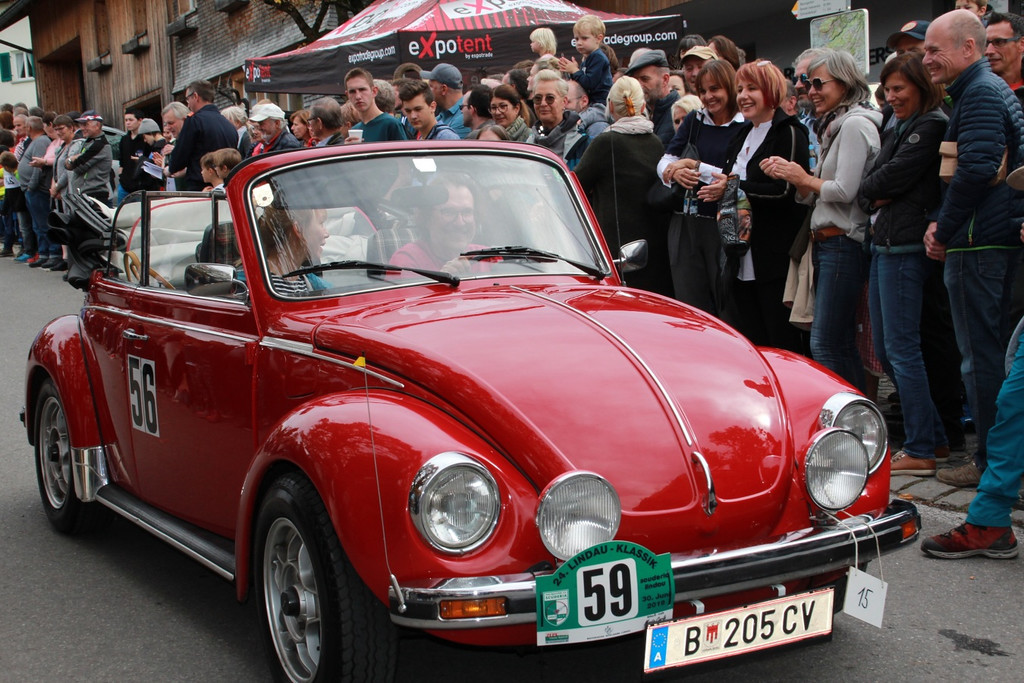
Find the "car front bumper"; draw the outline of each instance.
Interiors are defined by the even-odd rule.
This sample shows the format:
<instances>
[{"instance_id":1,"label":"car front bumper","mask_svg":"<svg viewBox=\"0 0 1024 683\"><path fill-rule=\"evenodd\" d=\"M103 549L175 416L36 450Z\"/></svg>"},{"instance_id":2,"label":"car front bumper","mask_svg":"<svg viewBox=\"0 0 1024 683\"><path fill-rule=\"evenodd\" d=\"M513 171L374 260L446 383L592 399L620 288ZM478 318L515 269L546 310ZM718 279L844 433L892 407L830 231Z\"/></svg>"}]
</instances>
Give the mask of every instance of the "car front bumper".
<instances>
[{"instance_id":1,"label":"car front bumper","mask_svg":"<svg viewBox=\"0 0 1024 683\"><path fill-rule=\"evenodd\" d=\"M676 602L694 601L825 574L869 561L881 553L889 552L916 540L920 529L920 516L912 503L895 498L881 515L873 518L865 515L844 520L842 526L814 527L787 534L769 543L702 555L673 553L671 563L674 578ZM433 579L421 583L405 582L400 584L401 601L394 585L389 591L390 612L393 623L408 627L432 630L481 628L536 623L535 573L511 575ZM505 598L507 614L500 616L449 620L441 617L440 610L441 601L480 600L490 598Z\"/></svg>"}]
</instances>

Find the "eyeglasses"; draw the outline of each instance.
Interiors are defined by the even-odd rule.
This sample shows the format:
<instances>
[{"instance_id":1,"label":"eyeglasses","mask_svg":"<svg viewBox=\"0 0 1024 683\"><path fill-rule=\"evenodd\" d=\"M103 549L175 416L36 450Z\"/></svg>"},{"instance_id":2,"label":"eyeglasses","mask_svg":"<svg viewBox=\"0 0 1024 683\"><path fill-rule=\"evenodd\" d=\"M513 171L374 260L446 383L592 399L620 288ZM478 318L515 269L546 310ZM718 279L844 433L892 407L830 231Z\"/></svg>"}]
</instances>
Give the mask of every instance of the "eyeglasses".
<instances>
[{"instance_id":1,"label":"eyeglasses","mask_svg":"<svg viewBox=\"0 0 1024 683\"><path fill-rule=\"evenodd\" d=\"M471 105L464 103L459 106L460 110L471 108Z\"/></svg>"},{"instance_id":2,"label":"eyeglasses","mask_svg":"<svg viewBox=\"0 0 1024 683\"><path fill-rule=\"evenodd\" d=\"M439 216L444 220L449 222L453 222L457 219L461 219L462 222L472 222L475 218L475 214L474 209L470 208L461 209L448 207L438 209Z\"/></svg>"},{"instance_id":3,"label":"eyeglasses","mask_svg":"<svg viewBox=\"0 0 1024 683\"><path fill-rule=\"evenodd\" d=\"M825 84L838 80L834 79L809 78L806 73L800 75L800 82L810 90L822 90Z\"/></svg>"},{"instance_id":4,"label":"eyeglasses","mask_svg":"<svg viewBox=\"0 0 1024 683\"><path fill-rule=\"evenodd\" d=\"M506 102L491 104L489 108L490 112L501 111L506 111L511 109L511 104Z\"/></svg>"},{"instance_id":5,"label":"eyeglasses","mask_svg":"<svg viewBox=\"0 0 1024 683\"><path fill-rule=\"evenodd\" d=\"M545 95L537 95L532 98L533 104L538 105L543 103L550 106L557 100L556 96L552 94Z\"/></svg>"},{"instance_id":6,"label":"eyeglasses","mask_svg":"<svg viewBox=\"0 0 1024 683\"><path fill-rule=\"evenodd\" d=\"M1022 36L1016 35L1009 38L995 38L986 40L986 46L991 45L997 48L1003 47L1009 43L1015 42L1020 40Z\"/></svg>"}]
</instances>

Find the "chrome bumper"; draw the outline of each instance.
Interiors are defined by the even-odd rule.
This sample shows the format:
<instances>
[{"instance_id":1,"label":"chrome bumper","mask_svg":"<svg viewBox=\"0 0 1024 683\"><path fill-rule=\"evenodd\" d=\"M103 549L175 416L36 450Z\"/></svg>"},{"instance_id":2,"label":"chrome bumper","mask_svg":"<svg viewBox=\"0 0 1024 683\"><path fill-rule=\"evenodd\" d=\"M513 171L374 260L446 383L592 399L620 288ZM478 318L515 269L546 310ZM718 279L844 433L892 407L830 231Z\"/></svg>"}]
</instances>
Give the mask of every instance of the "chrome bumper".
<instances>
[{"instance_id":1,"label":"chrome bumper","mask_svg":"<svg viewBox=\"0 0 1024 683\"><path fill-rule=\"evenodd\" d=\"M920 516L912 503L895 498L878 518L863 516L843 521L847 525L806 529L788 534L774 542L702 556L672 553L676 603L697 600L810 577L849 567L857 562L864 564L876 556L896 549L915 540L920 529ZM403 626L433 630L478 628L536 623L535 574L524 573L512 575L436 579L418 583L401 583L401 601L394 586L388 591L392 622ZM439 616L440 601L495 598L506 598L508 612L505 616L474 619L445 620ZM915 522L917 531L906 539L903 535L903 525Z\"/></svg>"}]
</instances>

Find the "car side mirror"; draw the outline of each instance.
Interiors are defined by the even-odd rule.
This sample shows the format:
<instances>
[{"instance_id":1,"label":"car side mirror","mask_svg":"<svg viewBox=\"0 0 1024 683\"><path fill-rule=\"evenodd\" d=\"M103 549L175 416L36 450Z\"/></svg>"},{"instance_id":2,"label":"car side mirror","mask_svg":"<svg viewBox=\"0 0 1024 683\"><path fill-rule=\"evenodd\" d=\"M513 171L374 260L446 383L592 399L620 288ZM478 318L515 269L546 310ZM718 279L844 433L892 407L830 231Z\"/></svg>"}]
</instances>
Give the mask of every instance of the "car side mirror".
<instances>
[{"instance_id":1,"label":"car side mirror","mask_svg":"<svg viewBox=\"0 0 1024 683\"><path fill-rule=\"evenodd\" d=\"M648 244L646 240L642 239L627 243L620 248L619 256L614 262L621 275L642 269L646 267L648 260Z\"/></svg>"},{"instance_id":2,"label":"car side mirror","mask_svg":"<svg viewBox=\"0 0 1024 683\"><path fill-rule=\"evenodd\" d=\"M205 263L196 263L187 265L185 272L185 291L192 295L210 297L225 297L248 302L248 289L245 283L237 278L237 271L235 267L223 264Z\"/></svg>"}]
</instances>

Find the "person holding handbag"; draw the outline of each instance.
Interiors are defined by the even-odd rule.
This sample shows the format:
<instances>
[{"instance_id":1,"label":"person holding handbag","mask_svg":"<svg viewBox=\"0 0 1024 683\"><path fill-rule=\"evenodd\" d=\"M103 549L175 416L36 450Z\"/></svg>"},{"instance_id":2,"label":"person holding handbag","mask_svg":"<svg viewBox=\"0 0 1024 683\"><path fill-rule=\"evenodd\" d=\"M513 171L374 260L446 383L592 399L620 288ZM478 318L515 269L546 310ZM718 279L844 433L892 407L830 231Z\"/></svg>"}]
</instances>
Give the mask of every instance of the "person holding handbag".
<instances>
[{"instance_id":1,"label":"person holding handbag","mask_svg":"<svg viewBox=\"0 0 1024 683\"><path fill-rule=\"evenodd\" d=\"M649 205L645 200L647 189L658 180L655 168L664 151L661 141L654 132L653 124L645 115L645 96L639 81L624 75L613 84L608 96L608 109L614 121L606 131L593 139L574 171L589 199L612 254L616 257L623 244L645 238L649 246L647 267L623 275L623 280L628 286L670 296L674 293L663 233L668 216Z\"/></svg>"},{"instance_id":2,"label":"person holding handbag","mask_svg":"<svg viewBox=\"0 0 1024 683\"><path fill-rule=\"evenodd\" d=\"M867 279L868 259L864 246L868 217L857 201L862 178L879 151L881 114L867 104L871 94L860 67L849 53L825 48L809 64L808 73L802 75L815 108L816 130L821 146L820 158L813 175L798 163L779 156L769 157L760 167L769 176L797 186L797 200L813 204L810 227L815 297L810 342L812 358L863 392L866 388L864 369L856 344L856 312Z\"/></svg>"},{"instance_id":3,"label":"person holding handbag","mask_svg":"<svg viewBox=\"0 0 1024 683\"><path fill-rule=\"evenodd\" d=\"M676 208L669 225L668 246L675 298L714 315L719 315L719 294L721 242L716 221L718 201L724 191L725 183L713 184L726 161L728 145L744 122L737 109L735 90L735 69L727 62L718 59L705 62L697 76L698 93L704 105L702 109L690 113L679 127L658 164L658 174L666 185L677 183L688 191L684 206Z\"/></svg>"},{"instance_id":4,"label":"person holding handbag","mask_svg":"<svg viewBox=\"0 0 1024 683\"><path fill-rule=\"evenodd\" d=\"M798 164L806 172L809 168L809 147L807 131L795 116L787 114L781 107L787 96L787 78L770 60L743 64L736 74L738 110L747 122L730 143L724 173L738 175L738 186L750 202L752 221L748 250L745 255L728 258L723 274L723 318L756 345L776 347L807 354L802 332L789 322L790 310L783 303L783 295L790 259L789 250L806 216L808 208L795 200L796 187L783 179L769 177L762 168L762 163L771 156Z\"/></svg>"}]
</instances>

